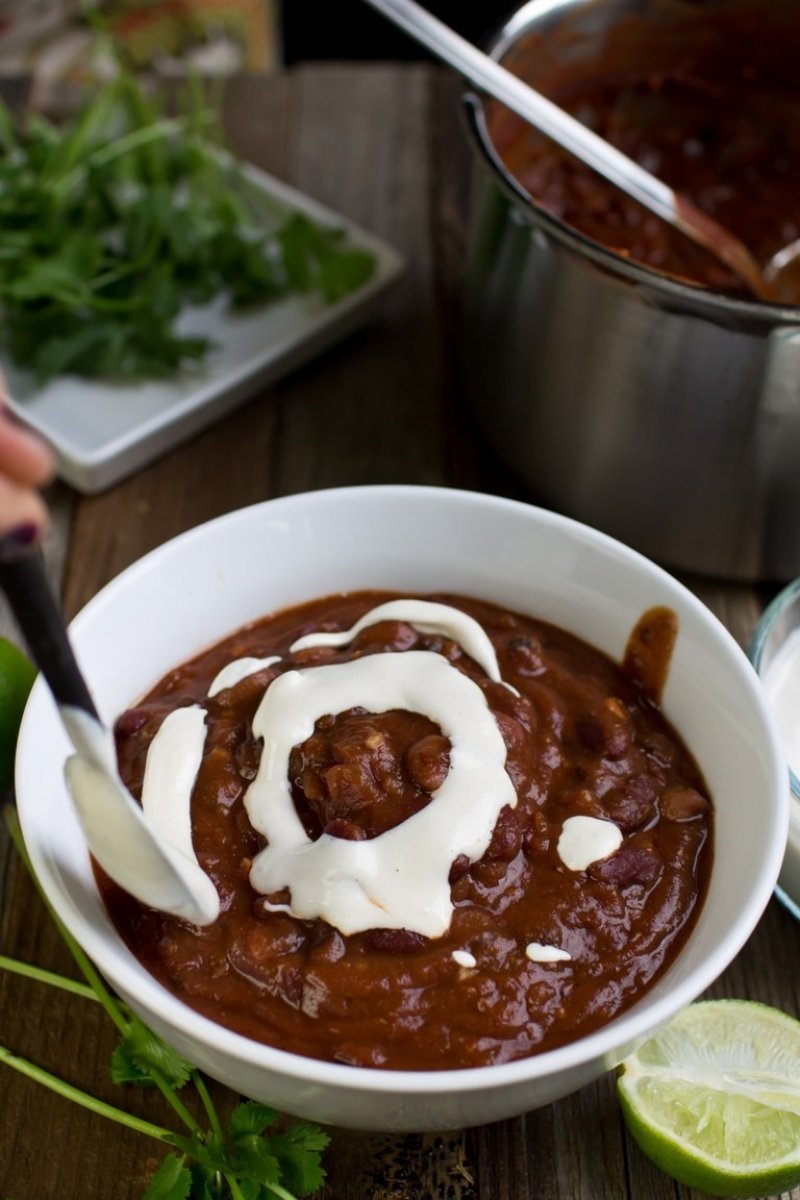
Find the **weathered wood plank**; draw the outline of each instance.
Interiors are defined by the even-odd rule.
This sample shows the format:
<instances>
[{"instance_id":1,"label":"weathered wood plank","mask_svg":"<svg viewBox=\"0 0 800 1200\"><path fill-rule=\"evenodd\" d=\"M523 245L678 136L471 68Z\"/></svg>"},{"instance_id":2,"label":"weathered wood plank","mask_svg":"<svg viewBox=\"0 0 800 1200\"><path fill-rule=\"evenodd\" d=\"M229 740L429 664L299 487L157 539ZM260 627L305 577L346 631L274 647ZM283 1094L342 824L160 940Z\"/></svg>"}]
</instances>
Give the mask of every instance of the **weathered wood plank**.
<instances>
[{"instance_id":1,"label":"weathered wood plank","mask_svg":"<svg viewBox=\"0 0 800 1200\"><path fill-rule=\"evenodd\" d=\"M296 81L294 178L303 189L387 240L406 257L407 271L370 326L278 388L282 413L281 451L276 484L281 493L341 485L407 481L442 483L441 347L431 272L428 156L425 136L430 104L429 74L422 68L366 67L354 73L351 68L328 65L300 72Z\"/></svg>"}]
</instances>

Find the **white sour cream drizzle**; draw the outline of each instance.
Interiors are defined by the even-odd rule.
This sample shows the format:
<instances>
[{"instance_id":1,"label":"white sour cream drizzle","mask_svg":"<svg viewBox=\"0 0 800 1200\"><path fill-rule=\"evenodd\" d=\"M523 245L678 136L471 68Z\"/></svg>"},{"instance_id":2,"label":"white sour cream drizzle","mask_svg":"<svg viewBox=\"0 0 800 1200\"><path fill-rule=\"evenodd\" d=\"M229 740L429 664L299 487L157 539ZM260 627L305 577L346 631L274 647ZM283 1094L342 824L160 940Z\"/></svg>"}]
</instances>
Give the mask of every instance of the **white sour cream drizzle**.
<instances>
[{"instance_id":1,"label":"white sour cream drizzle","mask_svg":"<svg viewBox=\"0 0 800 1200\"><path fill-rule=\"evenodd\" d=\"M264 896L288 888L291 903L266 906L305 919L322 918L346 935L374 928L403 928L434 938L447 932L452 916L449 877L452 861L464 854L474 863L486 852L501 808L517 806L516 792L505 769L506 746L481 688L438 653L412 650L399 653L378 653L344 663L328 663L283 673L268 686L253 721L253 734L264 742L258 773L244 796L251 825L269 841L254 861L249 881ZM323 835L314 842L308 837L294 807L288 777L289 751L312 734L317 718L358 706L376 713L405 709L429 716L451 741L450 770L426 807L401 824L372 839L353 841ZM141 802L148 822L161 837L197 863L192 841L191 795L204 752L206 732L204 709L196 705L169 713L149 747ZM294 641L291 652L311 647L346 645L363 629L382 620L403 620L422 632L440 634L456 640L493 681L502 682L492 642L476 620L449 605L409 599L378 605L344 633L316 632ZM568 869L578 871L618 850L623 834L612 822L577 815L564 821L556 850ZM243 657L224 666L209 687L209 697L280 661L279 655L265 658ZM532 942L525 951L532 961L557 962L570 960L566 951ZM468 951L455 950L452 956L459 966L473 968L477 961Z\"/></svg>"},{"instance_id":2,"label":"white sour cream drizzle","mask_svg":"<svg viewBox=\"0 0 800 1200\"><path fill-rule=\"evenodd\" d=\"M210 685L207 697L212 698L223 690L234 686L248 676L273 665L281 661L280 656L272 656L260 659L252 657L244 657L234 660L221 669Z\"/></svg>"},{"instance_id":3,"label":"white sour cream drizzle","mask_svg":"<svg viewBox=\"0 0 800 1200\"><path fill-rule=\"evenodd\" d=\"M191 795L202 760L206 735L205 710L197 705L177 709L167 715L159 728L148 749L141 796L142 807L148 823L156 834L197 862L193 846L191 822Z\"/></svg>"},{"instance_id":4,"label":"white sour cream drizzle","mask_svg":"<svg viewBox=\"0 0 800 1200\"><path fill-rule=\"evenodd\" d=\"M249 880L256 891L267 894L289 888L293 915L307 919L321 917L346 935L374 928L403 928L434 938L448 930L453 910L448 877L453 860L461 854L476 862L488 847L501 808L517 804L516 792L505 769L506 747L480 687L440 655L426 650L378 654L339 664L329 664L281 674L268 688L253 721L253 733L265 740L258 773L244 797L251 823L269 842L254 860ZM449 773L424 809L377 837L362 841L343 840L324 834L314 842L308 837L295 809L287 776L290 749L312 735L316 718L359 705L377 713L398 709L422 713L438 724L451 743Z\"/></svg>"},{"instance_id":5,"label":"white sour cream drizzle","mask_svg":"<svg viewBox=\"0 0 800 1200\"><path fill-rule=\"evenodd\" d=\"M587 816L573 816L564 821L557 845L557 853L566 867L573 871L582 871L595 862L607 858L616 852L622 843L623 835L618 826L610 821Z\"/></svg>"},{"instance_id":6,"label":"white sour cream drizzle","mask_svg":"<svg viewBox=\"0 0 800 1200\"><path fill-rule=\"evenodd\" d=\"M560 948L535 942L531 942L526 947L525 953L529 960L541 963L553 963L571 961L572 956L566 951Z\"/></svg>"},{"instance_id":7,"label":"white sour cream drizzle","mask_svg":"<svg viewBox=\"0 0 800 1200\"><path fill-rule=\"evenodd\" d=\"M291 652L318 646L340 647L348 644L364 629L379 622L392 620L406 622L421 633L442 635L456 641L469 656L482 667L489 678L496 682L502 682L499 667L493 645L481 625L469 615L448 605L423 600L401 599L379 605L362 616L349 631L337 632L315 632L296 640L290 647Z\"/></svg>"},{"instance_id":8,"label":"white sour cream drizzle","mask_svg":"<svg viewBox=\"0 0 800 1200\"><path fill-rule=\"evenodd\" d=\"M93 854L112 878L143 903L203 925L213 924L219 914L219 899L212 881L199 866L191 848L190 833L188 858L164 836L154 838L152 824L142 809L135 804L119 777L113 736L98 720L81 710L64 705L61 714L77 752L65 762L65 778ZM190 795L193 778L187 787Z\"/></svg>"},{"instance_id":9,"label":"white sour cream drizzle","mask_svg":"<svg viewBox=\"0 0 800 1200\"><path fill-rule=\"evenodd\" d=\"M467 969L474 969L477 965L477 961L474 955L467 951L457 949L452 952L452 959L460 966Z\"/></svg>"}]
</instances>

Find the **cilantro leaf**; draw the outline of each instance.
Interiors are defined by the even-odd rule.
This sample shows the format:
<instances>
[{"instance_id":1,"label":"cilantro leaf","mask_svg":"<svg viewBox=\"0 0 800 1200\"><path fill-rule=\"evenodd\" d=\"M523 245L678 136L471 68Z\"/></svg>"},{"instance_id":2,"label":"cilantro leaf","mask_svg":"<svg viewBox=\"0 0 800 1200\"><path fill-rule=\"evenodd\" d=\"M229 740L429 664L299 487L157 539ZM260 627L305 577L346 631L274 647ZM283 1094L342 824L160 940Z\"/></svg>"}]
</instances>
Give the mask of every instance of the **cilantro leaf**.
<instances>
[{"instance_id":1,"label":"cilantro leaf","mask_svg":"<svg viewBox=\"0 0 800 1200\"><path fill-rule=\"evenodd\" d=\"M141 1200L297 1200L320 1187L326 1176L319 1159L330 1138L320 1127L301 1121L277 1133L268 1133L280 1118L273 1108L251 1100L240 1103L230 1117L227 1136L223 1133L216 1110L203 1077L141 1022L124 1003L113 996L74 939L56 919L58 928L85 976L88 985L79 994L93 994L124 1035L113 1057L112 1072L115 1081L156 1085L189 1130L187 1137L96 1098L0 1045L0 1061L97 1114L145 1134L172 1148L155 1172ZM211 1127L204 1131L177 1093L190 1078ZM3 812L11 838L25 865L32 871L14 809L7 807ZM6 958L3 965L30 976L66 985L67 981Z\"/></svg>"},{"instance_id":2,"label":"cilantro leaf","mask_svg":"<svg viewBox=\"0 0 800 1200\"><path fill-rule=\"evenodd\" d=\"M214 1175L199 1163L192 1163L189 1169L191 1176L191 1189L189 1195L189 1200L218 1200L219 1194L218 1189L212 1190Z\"/></svg>"},{"instance_id":3,"label":"cilantro leaf","mask_svg":"<svg viewBox=\"0 0 800 1200\"><path fill-rule=\"evenodd\" d=\"M237 1106L231 1114L228 1127L229 1138L233 1141L250 1136L259 1135L277 1120L278 1114L274 1109L254 1101L245 1101Z\"/></svg>"},{"instance_id":4,"label":"cilantro leaf","mask_svg":"<svg viewBox=\"0 0 800 1200\"><path fill-rule=\"evenodd\" d=\"M192 89L193 105L181 119L164 118L161 104L147 97L135 76L124 72L100 86L73 122L61 128L36 115L18 124L6 106L0 109L0 222L4 231L0 253L0 338L17 364L33 370L42 382L64 372L120 380L159 378L200 363L210 348L209 340L180 336L175 321L187 305L207 303L221 294L233 308L266 303L292 291L317 294L326 304L335 302L368 280L375 267L373 255L349 245L343 231L322 228L302 214L292 213L279 224L235 163L205 141L204 131L215 123L199 88Z\"/></svg>"},{"instance_id":5,"label":"cilantro leaf","mask_svg":"<svg viewBox=\"0 0 800 1200\"><path fill-rule=\"evenodd\" d=\"M202 1169L208 1178L234 1178L244 1200L271 1200L275 1197L292 1200L296 1197L305 1197L323 1185L325 1174L320 1161L321 1154L330 1141L328 1135L318 1127L301 1121L280 1133L267 1133L280 1116L274 1109L251 1100L239 1104L231 1116L225 1138L212 1133L195 1134L188 1144L188 1154Z\"/></svg>"},{"instance_id":6,"label":"cilantro leaf","mask_svg":"<svg viewBox=\"0 0 800 1200\"><path fill-rule=\"evenodd\" d=\"M115 1083L131 1083L141 1086L153 1086L152 1070L156 1070L165 1081L173 1087L180 1089L188 1082L192 1069L191 1065L137 1018L133 1017L112 1056L112 1078Z\"/></svg>"},{"instance_id":7,"label":"cilantro leaf","mask_svg":"<svg viewBox=\"0 0 800 1200\"><path fill-rule=\"evenodd\" d=\"M302 1198L321 1187L326 1175L320 1163L321 1152L329 1145L331 1137L318 1127L302 1121L290 1127L285 1133L271 1138L271 1149L279 1164L281 1181L284 1186Z\"/></svg>"},{"instance_id":8,"label":"cilantro leaf","mask_svg":"<svg viewBox=\"0 0 800 1200\"><path fill-rule=\"evenodd\" d=\"M229 1122L228 1137L232 1163L242 1175L264 1185L279 1183L285 1188L302 1197L319 1188L325 1176L320 1164L320 1155L330 1141L329 1137L320 1127L299 1121L284 1132L266 1136L264 1132L276 1122L278 1115L275 1110L253 1101L249 1101L239 1105L234 1111Z\"/></svg>"},{"instance_id":9,"label":"cilantro leaf","mask_svg":"<svg viewBox=\"0 0 800 1200\"><path fill-rule=\"evenodd\" d=\"M161 1163L154 1174L146 1191L141 1200L189 1200L193 1183L191 1171L184 1165L184 1157L170 1152Z\"/></svg>"}]
</instances>

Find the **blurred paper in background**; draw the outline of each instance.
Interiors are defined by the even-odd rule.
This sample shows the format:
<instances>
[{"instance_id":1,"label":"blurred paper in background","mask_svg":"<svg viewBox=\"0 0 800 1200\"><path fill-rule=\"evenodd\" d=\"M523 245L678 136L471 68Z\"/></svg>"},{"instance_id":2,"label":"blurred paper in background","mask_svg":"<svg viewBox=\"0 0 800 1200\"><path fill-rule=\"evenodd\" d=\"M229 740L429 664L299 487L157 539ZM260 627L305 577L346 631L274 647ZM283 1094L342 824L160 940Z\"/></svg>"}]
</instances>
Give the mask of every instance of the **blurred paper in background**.
<instances>
[{"instance_id":1,"label":"blurred paper in background","mask_svg":"<svg viewBox=\"0 0 800 1200\"><path fill-rule=\"evenodd\" d=\"M276 0L101 0L94 8L134 68L173 75L192 69L211 74L272 71L278 60ZM48 90L84 79L89 68L98 65L92 62L92 49L96 42L79 0L27 0L23 6L16 0L0 0L0 78L31 77L37 102L45 105Z\"/></svg>"}]
</instances>

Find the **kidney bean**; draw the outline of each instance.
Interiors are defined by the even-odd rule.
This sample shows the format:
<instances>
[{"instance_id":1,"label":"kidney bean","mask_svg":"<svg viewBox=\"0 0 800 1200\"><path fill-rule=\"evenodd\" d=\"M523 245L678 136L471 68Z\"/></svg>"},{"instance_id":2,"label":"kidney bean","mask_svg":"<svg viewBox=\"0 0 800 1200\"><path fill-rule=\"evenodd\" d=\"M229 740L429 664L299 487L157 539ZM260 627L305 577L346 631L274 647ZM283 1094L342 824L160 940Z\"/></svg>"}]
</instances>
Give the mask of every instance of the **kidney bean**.
<instances>
[{"instance_id":1,"label":"kidney bean","mask_svg":"<svg viewBox=\"0 0 800 1200\"><path fill-rule=\"evenodd\" d=\"M556 815L549 807L546 812L538 808L524 810L517 813L522 832L522 848L527 857L546 849L549 844L551 829L556 826L559 830L564 818L557 820Z\"/></svg>"},{"instance_id":2,"label":"kidney bean","mask_svg":"<svg viewBox=\"0 0 800 1200\"><path fill-rule=\"evenodd\" d=\"M328 801L325 807L329 819L340 817L348 818L352 813L380 804L381 793L367 766L361 763L353 762L345 764L336 764L325 771L324 780L328 795Z\"/></svg>"},{"instance_id":3,"label":"kidney bean","mask_svg":"<svg viewBox=\"0 0 800 1200\"><path fill-rule=\"evenodd\" d=\"M398 652L408 650L417 644L419 636L415 628L406 622L394 620L386 620L366 627L354 639L353 646L361 650L374 648L379 652Z\"/></svg>"},{"instance_id":4,"label":"kidney bean","mask_svg":"<svg viewBox=\"0 0 800 1200\"><path fill-rule=\"evenodd\" d=\"M454 859L450 869L448 880L451 885L466 875L470 868L470 860L467 855L461 854Z\"/></svg>"},{"instance_id":5,"label":"kidney bean","mask_svg":"<svg viewBox=\"0 0 800 1200\"><path fill-rule=\"evenodd\" d=\"M455 645L452 641L439 635L430 634L421 637L418 648L432 653L445 654L445 647Z\"/></svg>"},{"instance_id":6,"label":"kidney bean","mask_svg":"<svg viewBox=\"0 0 800 1200\"><path fill-rule=\"evenodd\" d=\"M262 670L249 674L232 686L224 689L205 703L210 713L216 711L223 712L227 709L235 709L238 713L246 712L252 717L270 683L277 677L277 672L269 668L263 668Z\"/></svg>"},{"instance_id":7,"label":"kidney bean","mask_svg":"<svg viewBox=\"0 0 800 1200\"><path fill-rule=\"evenodd\" d=\"M302 1008L304 988L304 975L299 967L284 964L280 964L275 973L275 993L283 998L287 1004L298 1010Z\"/></svg>"},{"instance_id":8,"label":"kidney bean","mask_svg":"<svg viewBox=\"0 0 800 1200\"><path fill-rule=\"evenodd\" d=\"M296 786L304 790L304 776L306 772L314 772L318 775L330 764L327 749L327 740L318 734L314 734L301 745L293 747L289 756L289 777Z\"/></svg>"},{"instance_id":9,"label":"kidney bean","mask_svg":"<svg viewBox=\"0 0 800 1200\"><path fill-rule=\"evenodd\" d=\"M439 653L449 661L454 662L460 658L464 657L464 653L460 645L455 641L451 639L445 639L442 644Z\"/></svg>"},{"instance_id":10,"label":"kidney bean","mask_svg":"<svg viewBox=\"0 0 800 1200\"><path fill-rule=\"evenodd\" d=\"M523 830L522 845L523 852L528 858L537 853L547 856L550 845L550 838L533 824L528 826Z\"/></svg>"},{"instance_id":11,"label":"kidney bean","mask_svg":"<svg viewBox=\"0 0 800 1200\"><path fill-rule=\"evenodd\" d=\"M657 766L664 769L669 768L674 761L676 754L676 748L666 736L656 731L650 731L641 740L641 746L647 758Z\"/></svg>"},{"instance_id":12,"label":"kidney bean","mask_svg":"<svg viewBox=\"0 0 800 1200\"><path fill-rule=\"evenodd\" d=\"M405 765L411 779L421 790L431 793L441 787L448 774L450 765L450 744L449 739L439 734L432 734L419 739L407 748L405 759Z\"/></svg>"},{"instance_id":13,"label":"kidney bean","mask_svg":"<svg viewBox=\"0 0 800 1200\"><path fill-rule=\"evenodd\" d=\"M309 944L316 958L326 962L336 962L345 955L347 947L345 941L338 931L322 920L314 922L309 939Z\"/></svg>"},{"instance_id":14,"label":"kidney bean","mask_svg":"<svg viewBox=\"0 0 800 1200\"><path fill-rule=\"evenodd\" d=\"M562 820L570 816L588 816L602 819L608 814L592 791L584 786L565 790L557 795L558 810L563 813Z\"/></svg>"},{"instance_id":15,"label":"kidney bean","mask_svg":"<svg viewBox=\"0 0 800 1200\"><path fill-rule=\"evenodd\" d=\"M661 816L672 821L678 821L689 820L705 813L710 808L709 801L698 791L692 787L686 787L672 786L665 789L660 802L660 808Z\"/></svg>"},{"instance_id":16,"label":"kidney bean","mask_svg":"<svg viewBox=\"0 0 800 1200\"><path fill-rule=\"evenodd\" d=\"M473 864L470 869L470 875L475 884L488 890L493 889L504 882L508 869L507 863L503 860L499 861L491 861L485 855L483 859Z\"/></svg>"},{"instance_id":17,"label":"kidney bean","mask_svg":"<svg viewBox=\"0 0 800 1200\"><path fill-rule=\"evenodd\" d=\"M518 796L522 796L527 790L530 783L530 775L523 765L512 756L509 751L505 764L505 770L509 777Z\"/></svg>"},{"instance_id":18,"label":"kidney bean","mask_svg":"<svg viewBox=\"0 0 800 1200\"><path fill-rule=\"evenodd\" d=\"M490 843L484 858L489 861L509 862L515 858L522 845L522 831L515 811L507 806L501 809L496 822Z\"/></svg>"},{"instance_id":19,"label":"kidney bean","mask_svg":"<svg viewBox=\"0 0 800 1200\"><path fill-rule=\"evenodd\" d=\"M398 954L409 953L424 948L428 943L429 939L418 933L404 929L375 929L366 932L364 936L367 945L374 950Z\"/></svg>"},{"instance_id":20,"label":"kidney bean","mask_svg":"<svg viewBox=\"0 0 800 1200\"><path fill-rule=\"evenodd\" d=\"M327 737L316 731L299 747L293 747L292 754L301 752L304 761L316 767L327 762L329 757L328 752L329 742Z\"/></svg>"},{"instance_id":21,"label":"kidney bean","mask_svg":"<svg viewBox=\"0 0 800 1200\"><path fill-rule=\"evenodd\" d=\"M656 851L651 847L639 846L630 843L622 846L613 856L593 864L588 869L588 873L592 878L624 888L636 884L647 886L655 882L661 872L662 867Z\"/></svg>"},{"instance_id":22,"label":"kidney bean","mask_svg":"<svg viewBox=\"0 0 800 1200\"><path fill-rule=\"evenodd\" d=\"M234 752L234 758L240 777L248 781L254 779L257 774L263 745L259 739L249 737L239 744Z\"/></svg>"},{"instance_id":23,"label":"kidney bean","mask_svg":"<svg viewBox=\"0 0 800 1200\"><path fill-rule=\"evenodd\" d=\"M621 758L629 748L632 738L632 725L630 716L622 703L613 697L608 699L594 712L584 716L577 721L576 730L579 739L584 746L595 754L613 761Z\"/></svg>"},{"instance_id":24,"label":"kidney bean","mask_svg":"<svg viewBox=\"0 0 800 1200\"><path fill-rule=\"evenodd\" d=\"M385 739L382 733L372 725L354 720L345 722L330 739L330 750L337 761L343 763L362 760L366 757L380 757L379 753L385 746Z\"/></svg>"},{"instance_id":25,"label":"kidney bean","mask_svg":"<svg viewBox=\"0 0 800 1200\"><path fill-rule=\"evenodd\" d=\"M528 735L519 721L504 712L493 711L492 715L495 719L508 751L521 749L527 743Z\"/></svg>"},{"instance_id":26,"label":"kidney bean","mask_svg":"<svg viewBox=\"0 0 800 1200\"><path fill-rule=\"evenodd\" d=\"M143 728L150 718L150 713L147 709L134 707L122 713L115 723L115 733L122 738L128 738Z\"/></svg>"},{"instance_id":27,"label":"kidney bean","mask_svg":"<svg viewBox=\"0 0 800 1200\"><path fill-rule=\"evenodd\" d=\"M511 670L524 676L538 675L544 671L545 667L543 659L541 642L537 637L527 634L518 634L509 638L506 644Z\"/></svg>"},{"instance_id":28,"label":"kidney bean","mask_svg":"<svg viewBox=\"0 0 800 1200\"><path fill-rule=\"evenodd\" d=\"M301 788L307 799L312 802L317 802L322 800L325 796L325 787L319 774L314 770L310 768L306 768L302 773L301 780Z\"/></svg>"},{"instance_id":29,"label":"kidney bean","mask_svg":"<svg viewBox=\"0 0 800 1200\"><path fill-rule=\"evenodd\" d=\"M657 789L655 783L647 776L640 776L612 789L603 795L601 802L605 815L625 832L630 832L651 822L656 814L656 805Z\"/></svg>"},{"instance_id":30,"label":"kidney bean","mask_svg":"<svg viewBox=\"0 0 800 1200\"><path fill-rule=\"evenodd\" d=\"M351 840L356 841L365 840L367 835L363 829L355 823L341 818L337 818L329 822L324 828L324 832L330 836L344 840Z\"/></svg>"},{"instance_id":31,"label":"kidney bean","mask_svg":"<svg viewBox=\"0 0 800 1200\"><path fill-rule=\"evenodd\" d=\"M297 951L303 943L304 936L287 915L268 912L262 909L257 915L268 923L251 926L239 943L234 943L231 948L230 956L237 968L246 970L248 965L257 966Z\"/></svg>"},{"instance_id":32,"label":"kidney bean","mask_svg":"<svg viewBox=\"0 0 800 1200\"><path fill-rule=\"evenodd\" d=\"M311 949L315 949L324 944L328 939L329 935L337 932L328 923L321 919L317 919L311 924L308 935L308 944Z\"/></svg>"},{"instance_id":33,"label":"kidney bean","mask_svg":"<svg viewBox=\"0 0 800 1200\"><path fill-rule=\"evenodd\" d=\"M334 647L326 646L311 646L299 650L293 653L292 657L298 666L306 666L313 665L329 661L336 656L338 650Z\"/></svg>"}]
</instances>

